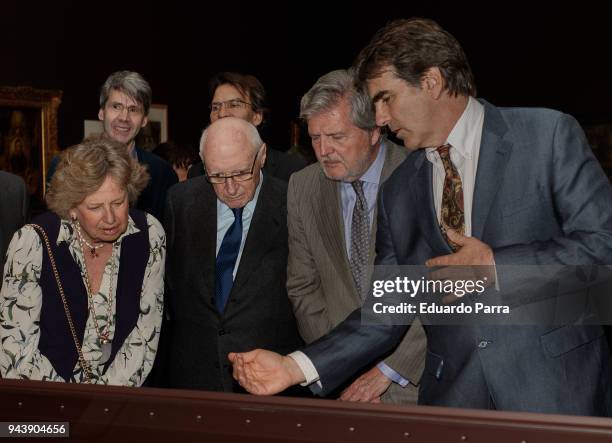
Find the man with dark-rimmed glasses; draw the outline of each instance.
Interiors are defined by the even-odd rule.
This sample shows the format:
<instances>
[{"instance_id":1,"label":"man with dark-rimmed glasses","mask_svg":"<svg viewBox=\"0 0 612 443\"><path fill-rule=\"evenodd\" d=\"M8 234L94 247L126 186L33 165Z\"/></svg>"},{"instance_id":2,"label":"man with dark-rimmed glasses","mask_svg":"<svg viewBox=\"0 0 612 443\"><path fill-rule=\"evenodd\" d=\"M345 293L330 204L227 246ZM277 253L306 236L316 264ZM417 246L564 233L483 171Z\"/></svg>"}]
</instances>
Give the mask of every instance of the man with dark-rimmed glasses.
<instances>
[{"instance_id":1,"label":"man with dark-rimmed glasses","mask_svg":"<svg viewBox=\"0 0 612 443\"><path fill-rule=\"evenodd\" d=\"M229 117L214 121L203 133L200 143L200 153L204 163L205 174L177 185L170 190L166 211L165 223L169 258L166 269L167 292L166 301L171 320L171 327L164 330L168 350L165 354L165 380L170 387L219 391L244 392L232 378L227 353L236 348L246 350L255 347L271 347L281 352L288 351L301 343L292 309L286 293L287 234L286 213L286 183L261 172L267 158L267 149L254 125L241 118Z\"/></svg>"},{"instance_id":2,"label":"man with dark-rimmed glasses","mask_svg":"<svg viewBox=\"0 0 612 443\"><path fill-rule=\"evenodd\" d=\"M234 72L220 72L211 78L209 85L209 91L211 99L209 107L210 112L209 117L211 123L227 117L236 117L247 121L260 130L266 123L266 117L269 112L266 106L266 92L260 81L252 75ZM302 157L272 149L268 149L267 162L263 172L287 182L291 174L306 166L306 162ZM204 174L203 164L199 163L192 166L189 170L188 177L190 178Z\"/></svg>"}]
</instances>

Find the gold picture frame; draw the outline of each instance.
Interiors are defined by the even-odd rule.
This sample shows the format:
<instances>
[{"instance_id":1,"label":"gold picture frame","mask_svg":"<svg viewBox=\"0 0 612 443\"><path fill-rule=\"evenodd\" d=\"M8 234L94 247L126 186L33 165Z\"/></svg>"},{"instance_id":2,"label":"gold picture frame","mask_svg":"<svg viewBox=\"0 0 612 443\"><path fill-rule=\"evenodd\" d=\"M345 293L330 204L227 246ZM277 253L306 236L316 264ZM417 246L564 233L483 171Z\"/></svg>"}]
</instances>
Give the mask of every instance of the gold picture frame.
<instances>
[{"instance_id":1,"label":"gold picture frame","mask_svg":"<svg viewBox=\"0 0 612 443\"><path fill-rule=\"evenodd\" d=\"M58 140L58 109L61 102L62 91L56 90L42 90L24 86L0 86L0 169L20 175L25 180L29 193L41 202L45 193L46 179L46 173L52 158L59 153Z\"/></svg>"}]
</instances>

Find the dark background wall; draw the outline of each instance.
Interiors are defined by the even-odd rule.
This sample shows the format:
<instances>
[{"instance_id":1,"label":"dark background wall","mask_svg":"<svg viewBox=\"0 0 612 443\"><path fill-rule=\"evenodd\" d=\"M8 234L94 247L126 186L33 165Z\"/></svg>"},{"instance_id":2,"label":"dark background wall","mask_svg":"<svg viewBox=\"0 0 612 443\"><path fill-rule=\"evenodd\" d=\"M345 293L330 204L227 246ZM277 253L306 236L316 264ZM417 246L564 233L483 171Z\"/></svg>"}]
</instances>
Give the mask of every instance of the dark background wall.
<instances>
[{"instance_id":1,"label":"dark background wall","mask_svg":"<svg viewBox=\"0 0 612 443\"><path fill-rule=\"evenodd\" d=\"M273 113L268 137L273 146L286 150L289 143L289 122L297 115L299 98L321 74L337 68L347 67L376 30L392 18L418 15L435 19L461 41L472 64L481 96L498 105L544 106L556 108L575 115L583 122L604 121L612 116L609 105L612 95L608 66L612 40L603 7L574 2L571 6L487 2L483 6L464 1L450 8L442 3L401 1L397 3L379 2L380 9L364 8L356 3L266 2L223 2L200 4L181 2L155 4L141 1L98 2L92 3L65 0L38 2L5 0L0 5L0 85L28 85L36 88L64 90L59 119L59 140L62 147L77 143L82 137L83 119L96 119L99 87L110 72L121 69L138 70L151 82L155 102L169 105L169 136L177 142L196 145L200 131L208 121L207 79L219 70L239 70L257 75L268 90Z\"/></svg>"}]
</instances>

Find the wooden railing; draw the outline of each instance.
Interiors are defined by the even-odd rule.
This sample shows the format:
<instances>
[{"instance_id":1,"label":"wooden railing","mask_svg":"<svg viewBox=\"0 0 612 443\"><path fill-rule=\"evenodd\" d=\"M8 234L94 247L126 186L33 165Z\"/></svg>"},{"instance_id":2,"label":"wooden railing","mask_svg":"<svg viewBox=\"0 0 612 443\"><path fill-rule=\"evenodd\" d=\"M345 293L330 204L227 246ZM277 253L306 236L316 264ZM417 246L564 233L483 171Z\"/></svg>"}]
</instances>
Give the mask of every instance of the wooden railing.
<instances>
[{"instance_id":1,"label":"wooden railing","mask_svg":"<svg viewBox=\"0 0 612 443\"><path fill-rule=\"evenodd\" d=\"M68 422L70 426L70 441L93 442L220 442L358 442L379 443L406 442L531 443L540 442L573 443L612 442L612 419L417 406L411 407L346 403L340 401L256 396L193 391L93 386L58 383L0 380L0 422Z\"/></svg>"}]
</instances>

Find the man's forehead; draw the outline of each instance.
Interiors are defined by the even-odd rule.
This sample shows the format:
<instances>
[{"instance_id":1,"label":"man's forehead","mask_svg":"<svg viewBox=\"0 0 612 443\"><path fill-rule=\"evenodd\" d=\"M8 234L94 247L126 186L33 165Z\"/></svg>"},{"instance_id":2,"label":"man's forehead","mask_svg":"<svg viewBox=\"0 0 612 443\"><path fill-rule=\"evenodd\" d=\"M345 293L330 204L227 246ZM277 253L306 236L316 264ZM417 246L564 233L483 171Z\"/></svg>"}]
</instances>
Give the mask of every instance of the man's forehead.
<instances>
[{"instance_id":1,"label":"man's forehead","mask_svg":"<svg viewBox=\"0 0 612 443\"><path fill-rule=\"evenodd\" d=\"M234 163L240 164L246 159L248 160L253 149L248 139L244 133L240 131L225 131L209 134L204 147L206 152L213 161L217 159L229 162L235 160Z\"/></svg>"},{"instance_id":2,"label":"man's forehead","mask_svg":"<svg viewBox=\"0 0 612 443\"><path fill-rule=\"evenodd\" d=\"M216 98L226 100L238 99L247 100L249 99L248 92L246 91L242 92L240 89L233 85L228 83L225 83L218 86L215 90L213 100Z\"/></svg>"},{"instance_id":3,"label":"man's forehead","mask_svg":"<svg viewBox=\"0 0 612 443\"><path fill-rule=\"evenodd\" d=\"M225 173L232 173L249 169L253 160L251 147L245 146L237 150L235 146L211 145L206 148L204 152L205 165L210 174Z\"/></svg>"},{"instance_id":4,"label":"man's forehead","mask_svg":"<svg viewBox=\"0 0 612 443\"><path fill-rule=\"evenodd\" d=\"M310 116L307 120L307 124L309 128L316 126L327 126L331 124L343 122L351 123L350 118L350 104L346 98L342 98L332 105Z\"/></svg>"},{"instance_id":5,"label":"man's forehead","mask_svg":"<svg viewBox=\"0 0 612 443\"><path fill-rule=\"evenodd\" d=\"M391 66L386 66L376 73L376 75L366 80L366 88L369 96L372 101L375 102L381 99L384 94L389 91L393 79L397 78L396 72Z\"/></svg>"},{"instance_id":6,"label":"man's forehead","mask_svg":"<svg viewBox=\"0 0 612 443\"><path fill-rule=\"evenodd\" d=\"M130 106L134 106L134 105L143 107L141 103L135 98L129 95L125 91L118 89L112 89L108 101L111 102L115 102L124 104Z\"/></svg>"}]
</instances>

